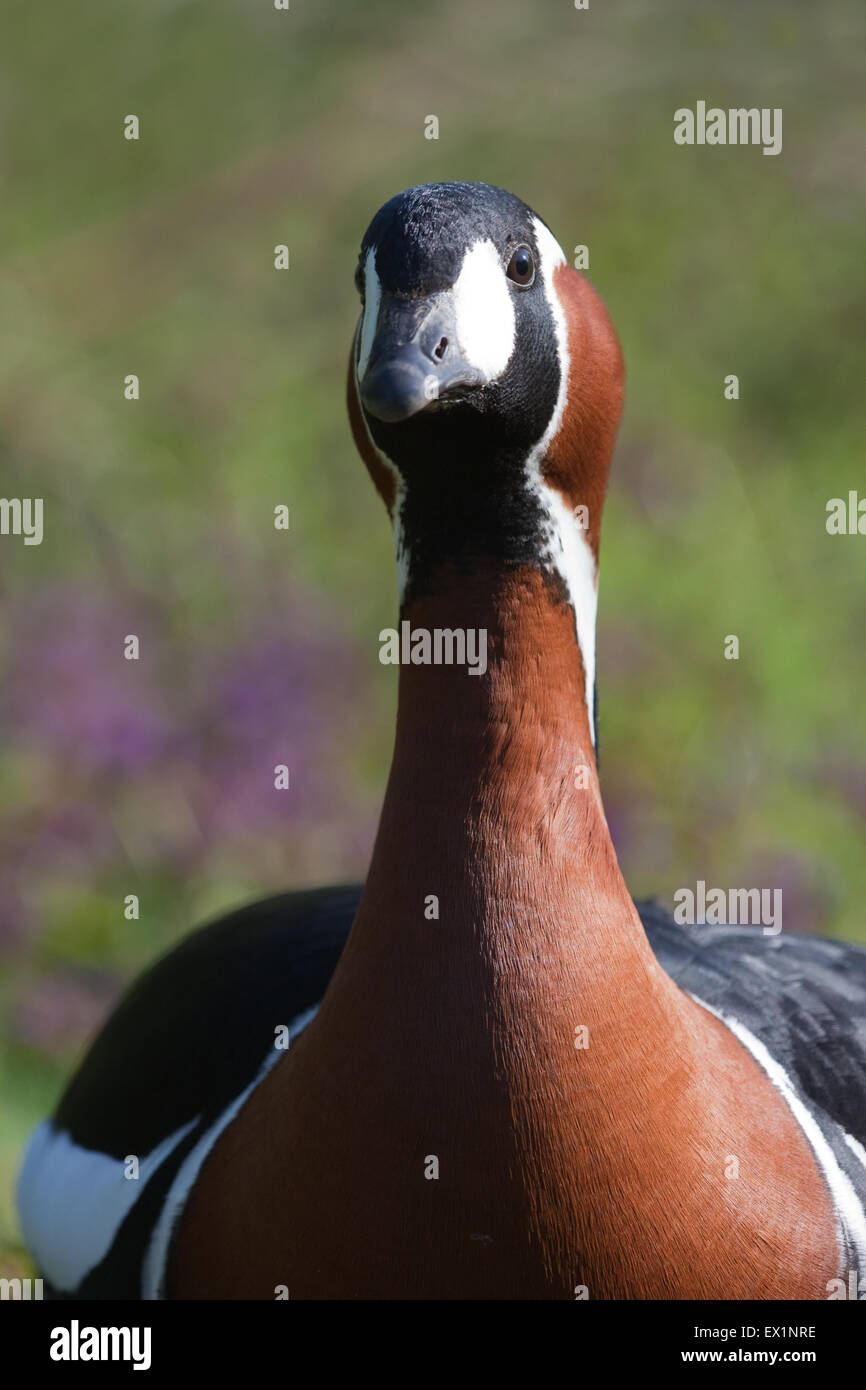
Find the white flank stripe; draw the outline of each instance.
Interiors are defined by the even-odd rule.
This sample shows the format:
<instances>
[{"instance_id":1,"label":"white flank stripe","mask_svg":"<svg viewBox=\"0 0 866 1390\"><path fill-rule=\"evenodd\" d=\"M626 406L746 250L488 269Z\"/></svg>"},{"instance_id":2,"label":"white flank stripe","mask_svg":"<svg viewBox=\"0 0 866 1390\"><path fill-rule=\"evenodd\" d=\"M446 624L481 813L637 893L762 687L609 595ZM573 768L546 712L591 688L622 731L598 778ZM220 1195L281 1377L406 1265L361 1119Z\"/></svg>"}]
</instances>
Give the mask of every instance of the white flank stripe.
<instances>
[{"instance_id":1,"label":"white flank stripe","mask_svg":"<svg viewBox=\"0 0 866 1390\"><path fill-rule=\"evenodd\" d=\"M248 1098L275 1064L287 1055L286 1050L273 1047L269 1053L251 1084L224 1110L217 1120L198 1142L183 1162L168 1193L154 1230L144 1261L142 1286L144 1300L156 1300L163 1298L166 1273L166 1264L172 1236L205 1160L219 1137L237 1115ZM318 1009L318 1004L294 1019L289 1025L290 1044L314 1017Z\"/></svg>"},{"instance_id":2,"label":"white flank stripe","mask_svg":"<svg viewBox=\"0 0 866 1390\"><path fill-rule=\"evenodd\" d=\"M861 1270L866 1266L866 1213L853 1185L841 1168L818 1123L796 1093L786 1072L775 1060L762 1042L737 1020L714 1009L695 995L690 995L696 1002L723 1023L751 1053L785 1100L807 1139L823 1172L839 1215L856 1250ZM858 1142L847 1135L846 1141L852 1149Z\"/></svg>"},{"instance_id":3,"label":"white flank stripe","mask_svg":"<svg viewBox=\"0 0 866 1390\"><path fill-rule=\"evenodd\" d=\"M42 1273L59 1291L72 1292L108 1252L123 1221L137 1201L150 1177L195 1124L195 1119L174 1132L145 1157L140 1159L138 1180L124 1177L125 1160L78 1146L65 1131L56 1131L48 1120L35 1130L26 1151L18 1179L17 1200L24 1239Z\"/></svg>"},{"instance_id":4,"label":"white flank stripe","mask_svg":"<svg viewBox=\"0 0 866 1390\"><path fill-rule=\"evenodd\" d=\"M844 1131L844 1140L846 1144L854 1154L866 1170L866 1150L860 1142L853 1136Z\"/></svg>"}]
</instances>

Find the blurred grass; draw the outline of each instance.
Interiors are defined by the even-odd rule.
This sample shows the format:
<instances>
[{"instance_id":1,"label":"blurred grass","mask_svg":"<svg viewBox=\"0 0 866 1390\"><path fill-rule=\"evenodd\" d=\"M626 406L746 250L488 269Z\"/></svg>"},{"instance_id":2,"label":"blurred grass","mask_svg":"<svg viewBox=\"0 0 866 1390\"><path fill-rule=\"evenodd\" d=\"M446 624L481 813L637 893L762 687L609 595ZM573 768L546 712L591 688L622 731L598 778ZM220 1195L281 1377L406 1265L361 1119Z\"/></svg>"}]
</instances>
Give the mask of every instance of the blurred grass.
<instances>
[{"instance_id":1,"label":"blurred grass","mask_svg":"<svg viewBox=\"0 0 866 1390\"><path fill-rule=\"evenodd\" d=\"M47 539L38 549L2 542L2 681L25 692L5 705L0 780L5 917L0 922L0 1273L18 1265L9 1187L26 1130L47 1111L85 1038L125 979L195 922L250 895L363 873L390 754L394 675L378 664L376 636L395 608L390 537L343 418L343 373L356 311L352 278L360 235L381 201L406 185L438 178L483 179L512 189L540 211L567 250L581 242L624 344L629 390L605 524L599 641L603 791L631 891L669 899L679 884L785 885L785 926L864 940L866 541L825 535L826 499L866 487L864 472L864 95L859 67L866 17L861 3L626 3L576 12L563 0L402 6L395 1L293 3L287 14L244 0L128 6L97 0L52 9L6 0L0 108L4 217L0 247L0 451L4 496L44 496ZM159 752L132 768L103 750L86 712L114 675L115 639L147 630L140 672L159 723ZM673 146L673 110L697 101L784 108L784 152ZM295 811L261 810L234 765L268 761L293 738L301 767ZM277 688L251 716L231 683L251 641ZM291 532L275 533L269 520L277 502L291 506ZM48 683L39 673L69 633L69 649ZM62 737L64 700L78 710L75 739ZM123 920L125 893L141 894L141 921ZM273 246L290 245L291 271L272 270ZM740 635L740 662L721 659L725 634ZM141 376L141 401L122 399L126 373ZM121 139L128 112L141 118L140 142ZM740 401L722 398L727 373L740 376ZM426 114L439 115L440 140L422 138ZM121 718L131 687L114 693ZM72 605L58 624L58 593Z\"/></svg>"}]
</instances>

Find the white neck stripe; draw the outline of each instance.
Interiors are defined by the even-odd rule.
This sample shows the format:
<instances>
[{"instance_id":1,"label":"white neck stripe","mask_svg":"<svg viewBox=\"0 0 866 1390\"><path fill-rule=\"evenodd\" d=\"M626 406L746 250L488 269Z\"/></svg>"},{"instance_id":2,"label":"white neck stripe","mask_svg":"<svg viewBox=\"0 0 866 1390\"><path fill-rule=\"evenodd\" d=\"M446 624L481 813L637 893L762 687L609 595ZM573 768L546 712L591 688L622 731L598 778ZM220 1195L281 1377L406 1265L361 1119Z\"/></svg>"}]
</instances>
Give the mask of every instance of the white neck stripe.
<instances>
[{"instance_id":1,"label":"white neck stripe","mask_svg":"<svg viewBox=\"0 0 866 1390\"><path fill-rule=\"evenodd\" d=\"M591 738L595 746L595 662L597 599L597 564L586 533L580 530L561 493L546 483L542 476L541 467L550 445L561 427L567 403L570 363L567 326L563 310L553 284L553 271L566 263L563 251L546 226L535 217L534 225L546 298L552 314L556 332L560 377L556 405L544 434L527 459L527 475L529 488L540 504L547 517L546 534L547 559L564 581L575 616L575 632L585 671L585 699Z\"/></svg>"}]
</instances>

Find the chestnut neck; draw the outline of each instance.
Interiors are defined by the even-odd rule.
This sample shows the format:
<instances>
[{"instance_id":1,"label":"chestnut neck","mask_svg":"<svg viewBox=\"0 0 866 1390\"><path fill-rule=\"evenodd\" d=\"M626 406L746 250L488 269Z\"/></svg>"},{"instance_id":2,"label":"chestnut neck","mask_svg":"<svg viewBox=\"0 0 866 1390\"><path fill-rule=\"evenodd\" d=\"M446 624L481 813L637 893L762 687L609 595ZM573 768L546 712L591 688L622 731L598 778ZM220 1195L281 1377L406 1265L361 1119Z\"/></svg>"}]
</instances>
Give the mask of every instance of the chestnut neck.
<instances>
[{"instance_id":1,"label":"chestnut neck","mask_svg":"<svg viewBox=\"0 0 866 1390\"><path fill-rule=\"evenodd\" d=\"M536 967L541 953L584 991L591 977L597 1002L608 988L612 1004L624 980L670 984L658 967L618 867L603 810L585 697L585 674L572 611L559 583L530 568L492 568L469 574L442 568L431 591L413 599L400 615L413 629L485 629L487 636L487 671L478 676L457 665L401 665L395 751L372 861L352 934L350 960L382 950L402 952L415 935L412 926L447 933L461 970L472 970L481 994L498 989L497 974L503 954L541 1000L550 983ZM438 899L438 919L430 916L432 898Z\"/></svg>"}]
</instances>

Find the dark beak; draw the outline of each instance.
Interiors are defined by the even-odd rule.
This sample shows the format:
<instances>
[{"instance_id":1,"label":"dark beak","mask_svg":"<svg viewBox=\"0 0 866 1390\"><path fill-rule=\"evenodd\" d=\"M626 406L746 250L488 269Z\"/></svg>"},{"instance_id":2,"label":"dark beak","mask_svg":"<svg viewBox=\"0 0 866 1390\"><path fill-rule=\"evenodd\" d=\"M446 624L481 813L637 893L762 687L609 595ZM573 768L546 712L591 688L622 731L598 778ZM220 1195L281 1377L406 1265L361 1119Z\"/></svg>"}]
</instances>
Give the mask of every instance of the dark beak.
<instances>
[{"instance_id":1,"label":"dark beak","mask_svg":"<svg viewBox=\"0 0 866 1390\"><path fill-rule=\"evenodd\" d=\"M483 384L484 375L462 357L458 345L452 295L443 293L426 300L405 299L382 295L375 336L359 389L362 405L369 415L388 423L400 422L459 391Z\"/></svg>"}]
</instances>

